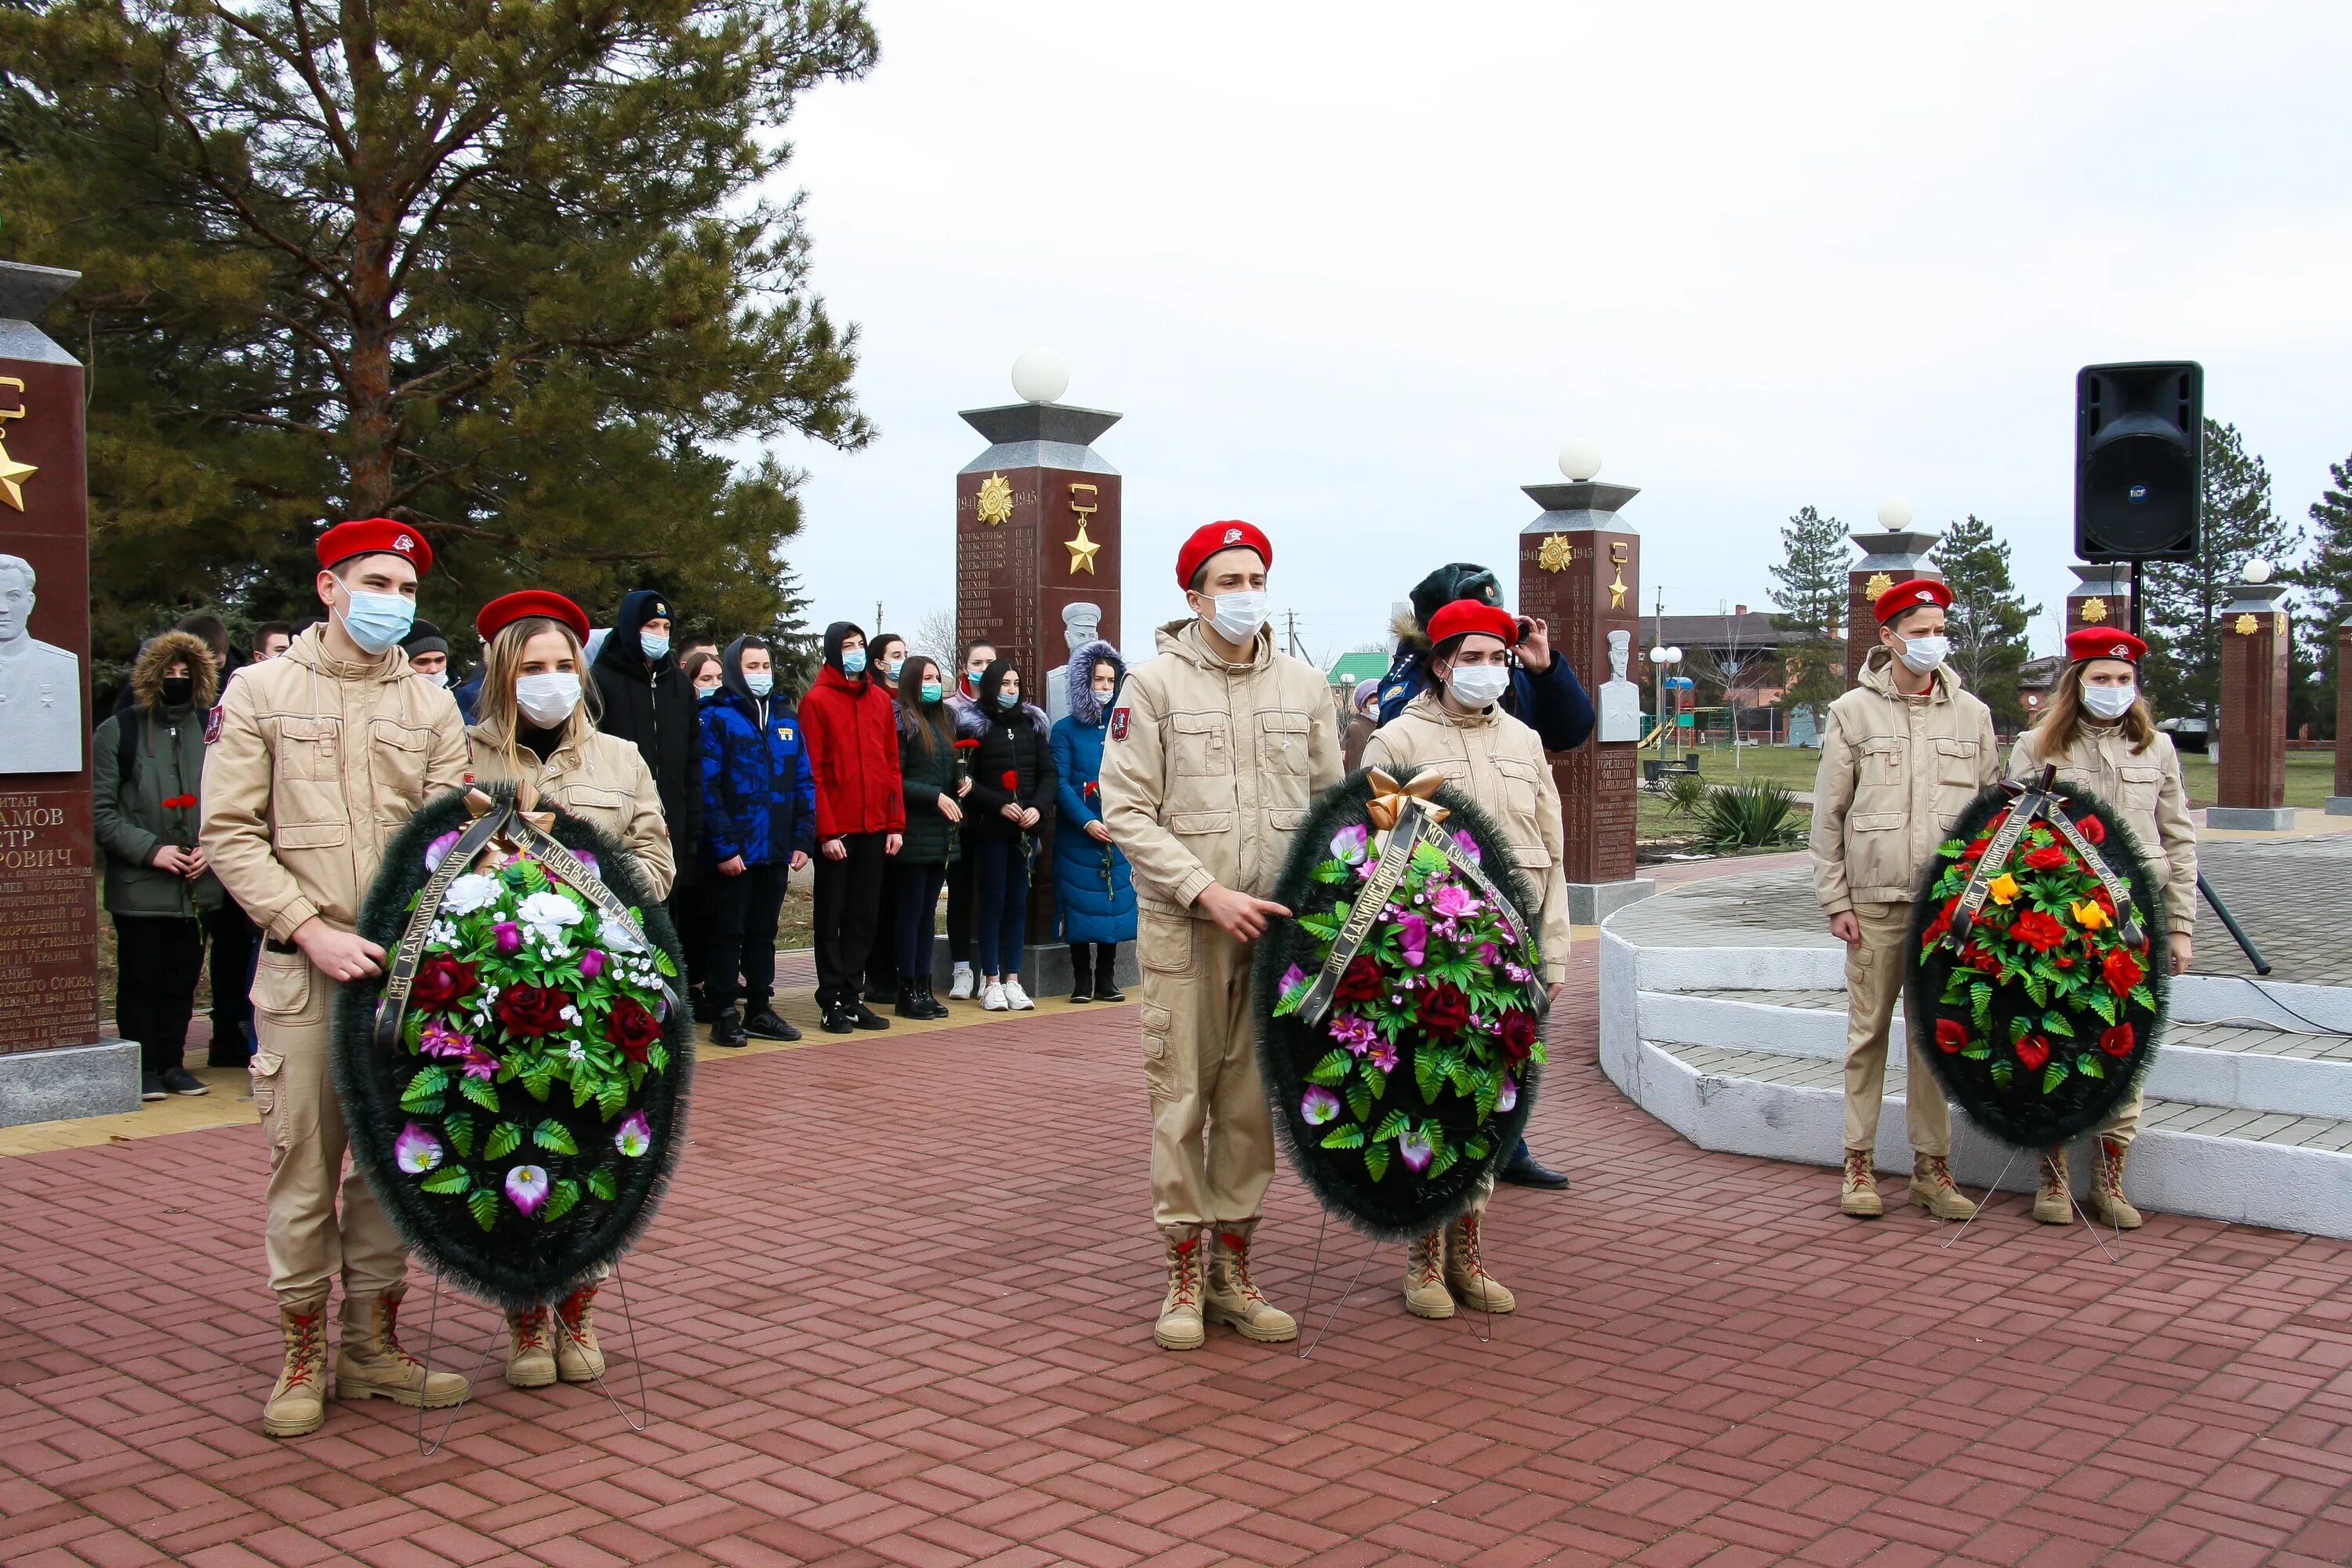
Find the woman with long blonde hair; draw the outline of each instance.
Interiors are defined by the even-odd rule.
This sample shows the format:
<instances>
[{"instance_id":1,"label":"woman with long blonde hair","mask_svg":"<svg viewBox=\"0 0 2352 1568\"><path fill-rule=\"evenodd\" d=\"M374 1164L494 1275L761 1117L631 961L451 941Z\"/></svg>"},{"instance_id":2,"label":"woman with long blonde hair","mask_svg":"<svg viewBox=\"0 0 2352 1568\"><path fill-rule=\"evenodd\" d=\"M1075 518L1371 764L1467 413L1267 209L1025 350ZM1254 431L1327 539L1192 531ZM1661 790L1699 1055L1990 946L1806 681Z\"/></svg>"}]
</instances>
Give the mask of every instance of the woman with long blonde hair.
<instances>
[{"instance_id":1,"label":"woman with long blonde hair","mask_svg":"<svg viewBox=\"0 0 2352 1568\"><path fill-rule=\"evenodd\" d=\"M2169 934L2168 968L2176 975L2185 973L2191 959L2197 891L2197 843L2179 758L2169 737L2157 728L2137 680L2147 644L2129 632L2086 626L2065 639L2070 658L2037 725L2018 740L2011 756L2010 773L2020 781L2038 778L2046 766L2056 765L2058 784L2095 793L2125 821L2162 893ZM2138 1089L2096 1131L2096 1176L2084 1205L2090 1214L2125 1230L2143 1222L2121 1189L2125 1163L2141 1112ZM2072 1220L2073 1206L2064 1150L2044 1150L2033 1215L2042 1223L2063 1225Z\"/></svg>"},{"instance_id":2,"label":"woman with long blonde hair","mask_svg":"<svg viewBox=\"0 0 2352 1568\"><path fill-rule=\"evenodd\" d=\"M594 721L595 689L584 651L588 617L572 601L552 592L525 589L485 605L475 623L486 647L476 721L467 731L475 780L530 782L540 798L613 836L632 854L656 900L667 895L674 879L674 858L655 780L635 744L599 731ZM508 1314L510 1346L507 1380L518 1388L593 1381L605 1370L591 1315L597 1287L592 1282L552 1310L562 1321L560 1333L544 1308Z\"/></svg>"}]
</instances>

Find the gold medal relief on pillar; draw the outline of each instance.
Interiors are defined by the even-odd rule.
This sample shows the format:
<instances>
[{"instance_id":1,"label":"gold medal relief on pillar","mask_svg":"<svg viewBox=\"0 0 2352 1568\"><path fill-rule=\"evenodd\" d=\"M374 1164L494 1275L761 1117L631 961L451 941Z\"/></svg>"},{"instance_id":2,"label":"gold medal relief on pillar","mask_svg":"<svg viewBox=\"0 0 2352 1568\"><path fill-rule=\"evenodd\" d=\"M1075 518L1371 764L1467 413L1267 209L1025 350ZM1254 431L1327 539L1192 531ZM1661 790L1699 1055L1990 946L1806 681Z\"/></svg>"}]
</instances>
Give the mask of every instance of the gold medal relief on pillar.
<instances>
[{"instance_id":1,"label":"gold medal relief on pillar","mask_svg":"<svg viewBox=\"0 0 2352 1568\"><path fill-rule=\"evenodd\" d=\"M2106 621L2109 612L2105 601L2099 597L2092 597L2084 602L2081 608L2081 618L2087 624L2095 625Z\"/></svg>"},{"instance_id":2,"label":"gold medal relief on pillar","mask_svg":"<svg viewBox=\"0 0 2352 1568\"><path fill-rule=\"evenodd\" d=\"M1881 596L1892 589L1895 584L1890 575L1883 572L1872 574L1864 585L1864 595L1866 600L1874 603Z\"/></svg>"}]
</instances>

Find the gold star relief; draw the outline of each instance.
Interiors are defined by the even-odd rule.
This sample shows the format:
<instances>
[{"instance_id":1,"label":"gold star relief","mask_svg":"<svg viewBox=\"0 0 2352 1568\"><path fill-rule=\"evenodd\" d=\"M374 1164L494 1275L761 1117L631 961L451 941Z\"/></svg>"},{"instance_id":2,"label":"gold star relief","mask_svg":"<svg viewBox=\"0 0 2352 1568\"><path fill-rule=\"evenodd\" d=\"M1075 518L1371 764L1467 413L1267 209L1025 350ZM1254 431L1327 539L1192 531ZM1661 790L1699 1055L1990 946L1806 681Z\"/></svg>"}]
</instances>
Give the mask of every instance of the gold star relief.
<instances>
[{"instance_id":1,"label":"gold star relief","mask_svg":"<svg viewBox=\"0 0 2352 1568\"><path fill-rule=\"evenodd\" d=\"M26 510L21 482L38 471L37 467L16 460L7 454L4 446L0 446L0 499L20 512Z\"/></svg>"},{"instance_id":2,"label":"gold star relief","mask_svg":"<svg viewBox=\"0 0 2352 1568\"><path fill-rule=\"evenodd\" d=\"M1096 573L1095 556L1101 547L1098 542L1091 541L1087 534L1086 521L1081 519L1076 537L1065 543L1070 553L1069 572L1072 576L1082 571L1092 574Z\"/></svg>"},{"instance_id":3,"label":"gold star relief","mask_svg":"<svg viewBox=\"0 0 2352 1568\"><path fill-rule=\"evenodd\" d=\"M980 487L975 503L978 520L988 526L997 526L1010 520L1013 514L1013 491L1009 482L1000 474L992 473Z\"/></svg>"},{"instance_id":4,"label":"gold star relief","mask_svg":"<svg viewBox=\"0 0 2352 1568\"><path fill-rule=\"evenodd\" d=\"M1565 569L1572 557L1571 546L1564 534L1553 533L1545 538L1539 549L1538 563L1539 568L1548 573L1557 573Z\"/></svg>"},{"instance_id":5,"label":"gold star relief","mask_svg":"<svg viewBox=\"0 0 2352 1568\"><path fill-rule=\"evenodd\" d=\"M1874 574L1865 583L1864 592L1865 599L1874 602L1895 586L1892 577L1883 572Z\"/></svg>"},{"instance_id":6,"label":"gold star relief","mask_svg":"<svg viewBox=\"0 0 2352 1568\"><path fill-rule=\"evenodd\" d=\"M2104 598L2093 597L2084 603L2081 613L2083 620L2088 624L2103 623L2108 616L2108 607Z\"/></svg>"},{"instance_id":7,"label":"gold star relief","mask_svg":"<svg viewBox=\"0 0 2352 1568\"><path fill-rule=\"evenodd\" d=\"M1621 608L1624 605L1629 587L1622 580L1622 568L1614 574L1612 583L1608 585L1611 595L1610 608Z\"/></svg>"},{"instance_id":8,"label":"gold star relief","mask_svg":"<svg viewBox=\"0 0 2352 1568\"><path fill-rule=\"evenodd\" d=\"M2242 636L2255 636L2259 629L2259 624L2253 615L2241 613L2232 623L2232 630L2237 634Z\"/></svg>"}]
</instances>

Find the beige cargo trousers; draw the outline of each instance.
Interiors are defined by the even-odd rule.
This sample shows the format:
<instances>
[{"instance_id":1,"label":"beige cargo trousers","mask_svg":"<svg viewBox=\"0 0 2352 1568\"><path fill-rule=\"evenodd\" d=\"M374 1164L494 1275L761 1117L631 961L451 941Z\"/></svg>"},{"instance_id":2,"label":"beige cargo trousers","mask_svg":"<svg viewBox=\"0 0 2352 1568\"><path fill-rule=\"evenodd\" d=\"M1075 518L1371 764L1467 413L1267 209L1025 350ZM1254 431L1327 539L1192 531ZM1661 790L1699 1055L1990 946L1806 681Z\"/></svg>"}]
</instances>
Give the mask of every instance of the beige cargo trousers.
<instances>
[{"instance_id":1,"label":"beige cargo trousers","mask_svg":"<svg viewBox=\"0 0 2352 1568\"><path fill-rule=\"evenodd\" d=\"M1203 1226L1238 1228L1256 1219L1275 1170L1274 1131L1256 1054L1250 1005L1251 950L1210 921L1145 901L1139 908L1142 1048L1153 1126L1150 1168L1155 1221L1169 1242L1181 1243Z\"/></svg>"}]
</instances>

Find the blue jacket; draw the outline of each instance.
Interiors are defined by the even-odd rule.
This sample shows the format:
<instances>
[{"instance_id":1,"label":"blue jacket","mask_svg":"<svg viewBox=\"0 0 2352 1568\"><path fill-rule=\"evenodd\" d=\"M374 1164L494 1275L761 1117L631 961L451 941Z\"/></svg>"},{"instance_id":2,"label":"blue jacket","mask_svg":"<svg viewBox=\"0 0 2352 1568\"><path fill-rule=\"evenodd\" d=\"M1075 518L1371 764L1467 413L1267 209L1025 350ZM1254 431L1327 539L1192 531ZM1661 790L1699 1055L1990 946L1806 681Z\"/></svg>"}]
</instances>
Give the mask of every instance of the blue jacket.
<instances>
[{"instance_id":1,"label":"blue jacket","mask_svg":"<svg viewBox=\"0 0 2352 1568\"><path fill-rule=\"evenodd\" d=\"M1501 703L1504 710L1534 728L1548 752L1566 752L1583 744L1595 725L1595 710L1576 676L1555 648L1551 665L1540 675L1533 675L1514 663L1511 669L1511 685ZM1384 724L1397 716L1428 684L1426 646L1401 647L1380 689L1378 722Z\"/></svg>"},{"instance_id":2,"label":"blue jacket","mask_svg":"<svg viewBox=\"0 0 2352 1568\"><path fill-rule=\"evenodd\" d=\"M1087 834L1086 825L1101 819L1098 781L1109 709L1091 689L1092 668L1098 659L1111 661L1124 679L1125 666L1110 644L1097 639L1076 650L1066 670L1071 713L1054 724L1049 740L1057 776L1058 814L1053 837L1057 930L1065 942L1117 943L1136 939L1137 906L1128 860L1118 849Z\"/></svg>"},{"instance_id":3,"label":"blue jacket","mask_svg":"<svg viewBox=\"0 0 2352 1568\"><path fill-rule=\"evenodd\" d=\"M739 855L751 866L785 863L794 849L814 852L814 783L796 714L781 698L763 701L737 688L740 671L729 669L729 684L702 702L703 861L714 865Z\"/></svg>"}]
</instances>

